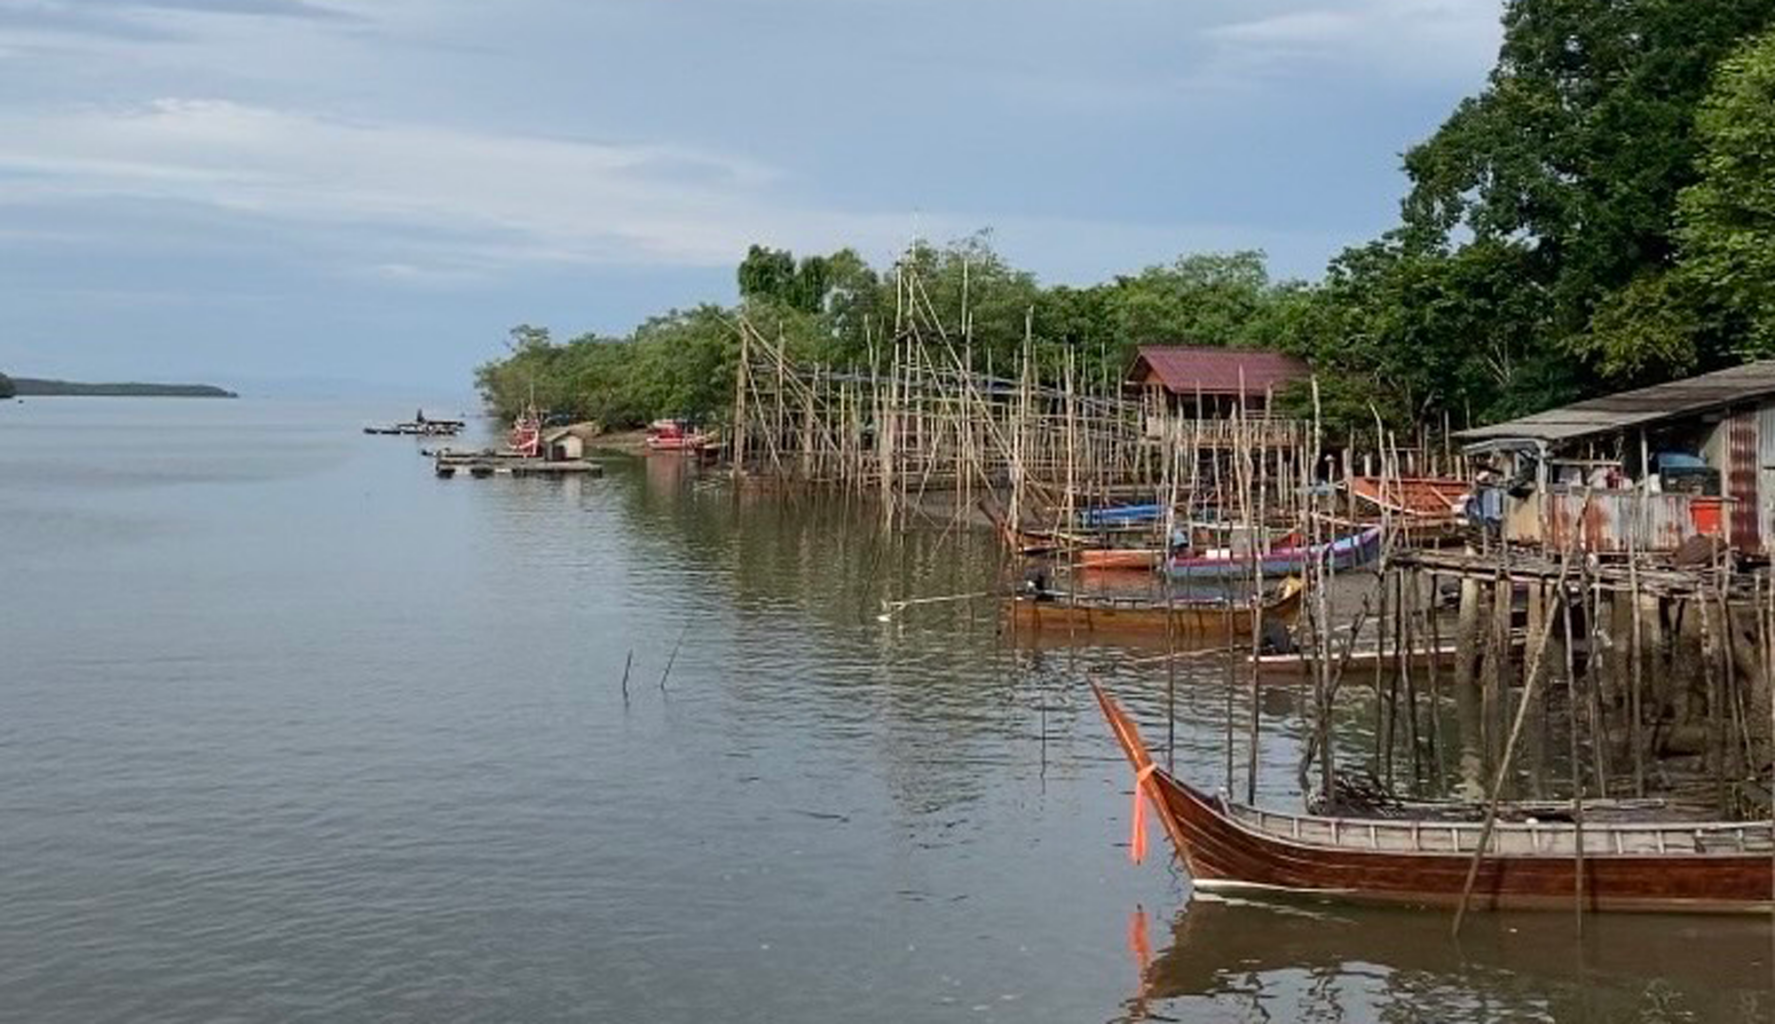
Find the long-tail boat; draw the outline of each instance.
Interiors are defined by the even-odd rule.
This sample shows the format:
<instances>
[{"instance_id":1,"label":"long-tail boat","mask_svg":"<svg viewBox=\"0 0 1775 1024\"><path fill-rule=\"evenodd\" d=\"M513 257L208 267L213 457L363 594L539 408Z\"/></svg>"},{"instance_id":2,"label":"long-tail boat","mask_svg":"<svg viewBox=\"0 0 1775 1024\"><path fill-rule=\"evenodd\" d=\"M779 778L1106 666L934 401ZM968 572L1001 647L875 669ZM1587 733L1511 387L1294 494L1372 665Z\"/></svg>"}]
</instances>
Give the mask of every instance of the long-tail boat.
<instances>
[{"instance_id":1,"label":"long-tail boat","mask_svg":"<svg viewBox=\"0 0 1775 1024\"><path fill-rule=\"evenodd\" d=\"M1311 649L1288 653L1265 653L1248 656L1248 662L1259 667L1265 680L1309 678L1316 667L1316 657ZM1334 662L1347 674L1370 678L1377 669L1390 676L1398 671L1400 658L1394 650L1383 651L1371 647L1352 650L1347 659L1334 656ZM1407 660L1412 671L1444 670L1452 668L1457 660L1457 647L1446 643L1434 653L1427 647L1410 651Z\"/></svg>"},{"instance_id":2,"label":"long-tail boat","mask_svg":"<svg viewBox=\"0 0 1775 1024\"><path fill-rule=\"evenodd\" d=\"M1105 527L1120 524L1140 524L1155 523L1164 518L1166 510L1165 506L1153 503L1141 504L1115 505L1081 509L1075 513L1078 523L1087 527Z\"/></svg>"},{"instance_id":3,"label":"long-tail boat","mask_svg":"<svg viewBox=\"0 0 1775 1024\"><path fill-rule=\"evenodd\" d=\"M1153 762L1132 721L1096 683L1091 684L1103 713L1136 773L1135 801L1148 800L1199 890L1241 890L1421 906L1469 906L1476 909L1582 909L1596 911L1726 912L1770 913L1775 907L1775 822L1588 822L1524 820L1494 822L1468 894L1468 877L1486 829L1478 820L1363 819L1273 812L1231 802L1225 795L1211 796L1179 780Z\"/></svg>"},{"instance_id":4,"label":"long-tail boat","mask_svg":"<svg viewBox=\"0 0 1775 1024\"><path fill-rule=\"evenodd\" d=\"M1249 638L1258 606L1267 621L1291 622L1299 610L1304 585L1297 577L1284 580L1277 593L1266 600L1233 601L1195 598L1170 601L1038 590L1018 595L1012 599L1012 614L1017 627L1038 632L1051 631L1058 634L1129 634L1164 635L1167 630L1184 637L1225 637L1229 643Z\"/></svg>"},{"instance_id":5,"label":"long-tail boat","mask_svg":"<svg viewBox=\"0 0 1775 1024\"><path fill-rule=\"evenodd\" d=\"M1454 523L1473 485L1461 479L1425 477L1390 478L1380 477L1353 477L1346 483L1350 494L1378 508L1392 512L1417 525L1441 525Z\"/></svg>"},{"instance_id":6,"label":"long-tail boat","mask_svg":"<svg viewBox=\"0 0 1775 1024\"><path fill-rule=\"evenodd\" d=\"M1127 561L1138 558L1142 569L1153 569L1164 556L1152 544L1155 527L1151 524L1116 522L1078 529L1014 527L994 501L984 497L976 505L1012 551L1025 556L1036 557L1072 552L1104 552L1083 558L1080 564L1090 568L1128 568ZM1132 546L1120 543L1134 538L1139 542ZM1125 556L1123 552L1140 552Z\"/></svg>"},{"instance_id":7,"label":"long-tail boat","mask_svg":"<svg viewBox=\"0 0 1775 1024\"><path fill-rule=\"evenodd\" d=\"M1158 548L1137 548L1096 547L1078 549L1072 553L1074 563L1078 568L1100 570L1152 571L1162 560L1165 554Z\"/></svg>"},{"instance_id":8,"label":"long-tail boat","mask_svg":"<svg viewBox=\"0 0 1775 1024\"><path fill-rule=\"evenodd\" d=\"M1166 570L1174 579L1241 579L1254 575L1254 562L1260 562L1264 576L1277 576L1302 572L1310 565L1322 562L1333 570L1342 571L1358 567L1371 561L1380 554L1382 543L1382 528L1375 526L1336 540L1316 545L1298 545L1274 548L1258 557L1248 552L1199 555L1180 555L1167 563Z\"/></svg>"}]
</instances>

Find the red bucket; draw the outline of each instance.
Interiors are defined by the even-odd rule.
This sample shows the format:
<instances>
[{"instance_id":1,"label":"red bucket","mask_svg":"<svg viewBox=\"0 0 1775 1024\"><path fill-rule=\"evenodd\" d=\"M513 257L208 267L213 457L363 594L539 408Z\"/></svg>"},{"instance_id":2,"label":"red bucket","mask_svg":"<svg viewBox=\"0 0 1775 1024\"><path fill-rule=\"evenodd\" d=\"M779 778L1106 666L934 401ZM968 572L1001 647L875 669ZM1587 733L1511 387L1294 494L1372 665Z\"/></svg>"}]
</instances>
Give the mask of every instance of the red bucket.
<instances>
[{"instance_id":1,"label":"red bucket","mask_svg":"<svg viewBox=\"0 0 1775 1024\"><path fill-rule=\"evenodd\" d=\"M1722 532L1723 511L1723 499L1716 497L1696 497L1691 500L1691 515L1693 524L1698 534L1708 536L1720 536Z\"/></svg>"}]
</instances>

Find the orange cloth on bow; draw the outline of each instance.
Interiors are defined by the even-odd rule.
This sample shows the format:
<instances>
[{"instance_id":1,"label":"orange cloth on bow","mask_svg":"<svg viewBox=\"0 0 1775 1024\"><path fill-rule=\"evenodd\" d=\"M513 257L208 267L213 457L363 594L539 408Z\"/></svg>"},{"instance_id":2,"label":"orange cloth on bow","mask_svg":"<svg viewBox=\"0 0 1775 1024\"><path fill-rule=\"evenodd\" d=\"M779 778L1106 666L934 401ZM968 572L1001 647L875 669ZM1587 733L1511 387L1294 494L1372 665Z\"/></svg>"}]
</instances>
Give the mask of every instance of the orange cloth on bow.
<instances>
[{"instance_id":1,"label":"orange cloth on bow","mask_svg":"<svg viewBox=\"0 0 1775 1024\"><path fill-rule=\"evenodd\" d=\"M1133 794L1132 832L1130 845L1131 859L1137 865L1143 862L1146 852L1146 835L1145 808L1146 802L1143 798L1143 791L1148 780L1156 768L1156 764L1149 764L1137 772Z\"/></svg>"}]
</instances>

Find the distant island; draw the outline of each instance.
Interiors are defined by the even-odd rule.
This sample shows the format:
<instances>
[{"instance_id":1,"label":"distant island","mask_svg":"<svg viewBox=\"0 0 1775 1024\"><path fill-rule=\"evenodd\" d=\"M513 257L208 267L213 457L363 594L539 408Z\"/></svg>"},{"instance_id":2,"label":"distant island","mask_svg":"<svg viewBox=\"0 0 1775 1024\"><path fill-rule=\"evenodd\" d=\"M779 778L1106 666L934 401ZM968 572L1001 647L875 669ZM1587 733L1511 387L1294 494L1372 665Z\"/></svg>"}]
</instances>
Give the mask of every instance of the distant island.
<instances>
[{"instance_id":1,"label":"distant island","mask_svg":"<svg viewBox=\"0 0 1775 1024\"><path fill-rule=\"evenodd\" d=\"M214 385L192 384L118 383L89 383L7 376L0 373L0 399L14 396L25 397L61 397L68 396L103 397L238 398L236 393Z\"/></svg>"}]
</instances>

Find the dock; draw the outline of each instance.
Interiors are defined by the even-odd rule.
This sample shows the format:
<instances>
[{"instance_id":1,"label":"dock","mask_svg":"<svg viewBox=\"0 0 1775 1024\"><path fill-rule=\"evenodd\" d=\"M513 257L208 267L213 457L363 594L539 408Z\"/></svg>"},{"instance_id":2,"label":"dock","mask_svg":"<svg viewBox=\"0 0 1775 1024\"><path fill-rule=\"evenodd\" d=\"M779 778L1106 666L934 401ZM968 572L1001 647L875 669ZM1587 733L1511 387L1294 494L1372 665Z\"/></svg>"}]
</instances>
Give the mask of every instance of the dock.
<instances>
[{"instance_id":1,"label":"dock","mask_svg":"<svg viewBox=\"0 0 1775 1024\"><path fill-rule=\"evenodd\" d=\"M461 473L474 478L485 478L495 476L528 477L602 476L605 470L601 463L582 459L554 460L475 455L463 456L441 454L434 459L434 469L436 476L442 479L450 479Z\"/></svg>"}]
</instances>

